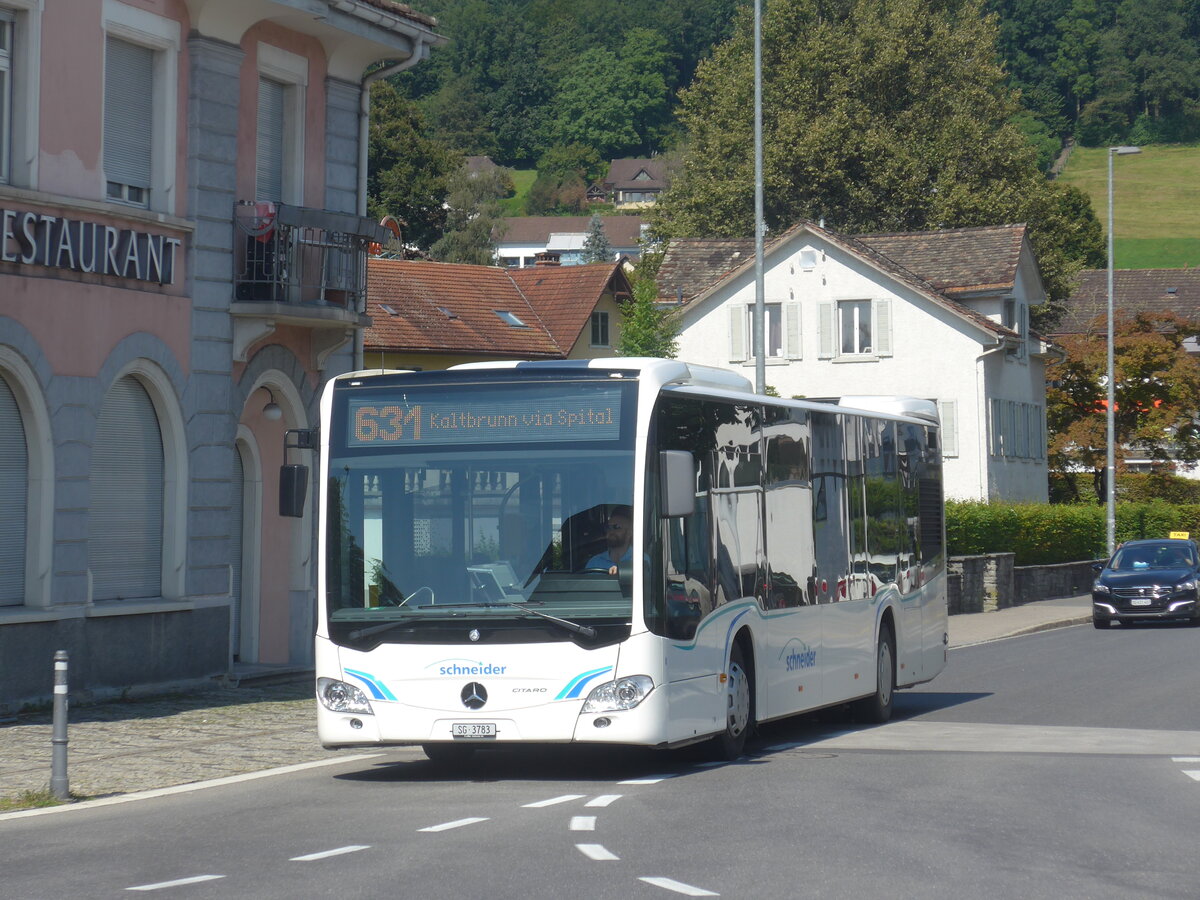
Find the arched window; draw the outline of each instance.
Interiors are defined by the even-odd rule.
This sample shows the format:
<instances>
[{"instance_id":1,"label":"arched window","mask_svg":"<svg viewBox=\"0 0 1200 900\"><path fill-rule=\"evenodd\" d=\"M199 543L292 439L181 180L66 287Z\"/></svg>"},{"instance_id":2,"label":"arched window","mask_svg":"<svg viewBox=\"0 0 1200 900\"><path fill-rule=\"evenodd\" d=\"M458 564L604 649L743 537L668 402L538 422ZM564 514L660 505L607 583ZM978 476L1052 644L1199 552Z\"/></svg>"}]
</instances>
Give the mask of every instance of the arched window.
<instances>
[{"instance_id":1,"label":"arched window","mask_svg":"<svg viewBox=\"0 0 1200 900\"><path fill-rule=\"evenodd\" d=\"M15 396L4 377L0 374L0 605L16 605L24 602L27 540L26 534L29 470L29 463L26 434Z\"/></svg>"},{"instance_id":2,"label":"arched window","mask_svg":"<svg viewBox=\"0 0 1200 900\"><path fill-rule=\"evenodd\" d=\"M114 383L101 409L92 453L91 474L91 502L88 535L88 558L92 579L92 600L104 600L157 597L162 595L164 474L164 455L161 430L152 400L137 378L126 375Z\"/></svg>"}]
</instances>

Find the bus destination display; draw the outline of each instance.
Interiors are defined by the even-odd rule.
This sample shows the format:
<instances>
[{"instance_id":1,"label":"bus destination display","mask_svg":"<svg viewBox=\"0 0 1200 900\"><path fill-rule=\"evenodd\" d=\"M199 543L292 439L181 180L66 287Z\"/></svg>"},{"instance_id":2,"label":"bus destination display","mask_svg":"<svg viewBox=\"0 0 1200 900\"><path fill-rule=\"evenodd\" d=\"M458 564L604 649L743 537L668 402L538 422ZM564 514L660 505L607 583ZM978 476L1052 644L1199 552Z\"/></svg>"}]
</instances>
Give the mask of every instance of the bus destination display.
<instances>
[{"instance_id":1,"label":"bus destination display","mask_svg":"<svg viewBox=\"0 0 1200 900\"><path fill-rule=\"evenodd\" d=\"M620 436L621 390L617 385L583 388L562 386L553 392L509 391L483 391L468 394L399 390L387 397L353 398L348 401L347 446L463 445L477 443L532 443L617 440Z\"/></svg>"}]
</instances>

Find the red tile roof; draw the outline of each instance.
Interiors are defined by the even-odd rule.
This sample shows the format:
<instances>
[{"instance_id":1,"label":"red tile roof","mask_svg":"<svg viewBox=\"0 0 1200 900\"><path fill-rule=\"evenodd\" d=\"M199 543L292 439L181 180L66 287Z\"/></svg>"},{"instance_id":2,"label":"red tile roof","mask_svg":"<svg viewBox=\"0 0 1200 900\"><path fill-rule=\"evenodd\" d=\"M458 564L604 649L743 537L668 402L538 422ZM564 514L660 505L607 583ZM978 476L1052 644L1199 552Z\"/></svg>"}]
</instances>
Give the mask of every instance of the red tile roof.
<instances>
[{"instance_id":1,"label":"red tile roof","mask_svg":"<svg viewBox=\"0 0 1200 900\"><path fill-rule=\"evenodd\" d=\"M939 305L1001 337L1015 337L1015 333L952 297L952 293L982 289L977 279L981 271L990 277L1006 273L1015 280L1015 258L989 267L983 264L958 266L935 251L941 246L945 252L970 250L976 241L985 246L1010 248L1014 230L1021 232L1016 244L1018 256L1025 226L1014 226L900 234L843 236L809 222L801 222L765 243L764 256L801 230L807 230L828 242L872 263L889 275L919 291ZM658 284L660 301L688 302L711 291L740 269L754 264L754 241L747 239L677 239L670 242L659 269ZM878 243L905 257L909 265L924 271L914 271L873 245ZM982 260L987 254L970 252L971 259ZM939 279L944 286L937 287L933 278ZM941 235L947 235L946 244L941 243Z\"/></svg>"},{"instance_id":2,"label":"red tile roof","mask_svg":"<svg viewBox=\"0 0 1200 900\"><path fill-rule=\"evenodd\" d=\"M866 234L854 236L854 240L872 248L930 283L938 290L951 294L1010 289L1015 285L1018 264L1026 229L1023 224L914 232Z\"/></svg>"},{"instance_id":3,"label":"red tile roof","mask_svg":"<svg viewBox=\"0 0 1200 900\"><path fill-rule=\"evenodd\" d=\"M388 0L356 0L361 4L373 7L420 23L432 27L437 27L438 21L435 17L418 12L405 4Z\"/></svg>"},{"instance_id":4,"label":"red tile roof","mask_svg":"<svg viewBox=\"0 0 1200 900\"><path fill-rule=\"evenodd\" d=\"M1114 310L1117 316L1131 316L1141 312L1170 312L1187 319L1200 319L1200 269L1114 270ZM1066 312L1053 331L1054 335L1095 333L1107 329L1107 270L1086 270L1080 275L1078 284L1065 304Z\"/></svg>"},{"instance_id":5,"label":"red tile roof","mask_svg":"<svg viewBox=\"0 0 1200 900\"><path fill-rule=\"evenodd\" d=\"M528 217L510 217L504 219L504 230L498 240L504 243L546 244L551 233L587 234L591 216L532 216ZM612 246L618 248L629 248L638 246L644 220L638 216L615 215L601 217L606 237Z\"/></svg>"},{"instance_id":6,"label":"red tile roof","mask_svg":"<svg viewBox=\"0 0 1200 900\"><path fill-rule=\"evenodd\" d=\"M519 358L564 358L578 338L602 294L611 287L617 293L629 291L629 284L620 263L562 267L535 267L522 270L410 260L371 258L368 264L368 314L374 322L365 335L365 348L372 351L410 350L428 352L469 353ZM512 313L527 327L513 327L496 314L500 311Z\"/></svg>"},{"instance_id":7,"label":"red tile roof","mask_svg":"<svg viewBox=\"0 0 1200 900\"><path fill-rule=\"evenodd\" d=\"M571 266L538 266L509 270L510 276L532 305L563 352L569 352L590 320L590 316L602 294L611 288L616 298L621 301L629 296L631 287L621 263L605 263Z\"/></svg>"}]
</instances>

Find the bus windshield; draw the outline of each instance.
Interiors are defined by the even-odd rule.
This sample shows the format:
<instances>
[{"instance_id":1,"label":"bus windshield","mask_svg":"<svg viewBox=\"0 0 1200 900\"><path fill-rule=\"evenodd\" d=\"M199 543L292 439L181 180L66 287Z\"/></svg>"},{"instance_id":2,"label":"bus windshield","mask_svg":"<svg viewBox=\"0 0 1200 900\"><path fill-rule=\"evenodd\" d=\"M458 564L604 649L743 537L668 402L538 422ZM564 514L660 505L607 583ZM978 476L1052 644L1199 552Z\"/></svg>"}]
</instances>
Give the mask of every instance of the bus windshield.
<instances>
[{"instance_id":1,"label":"bus windshield","mask_svg":"<svg viewBox=\"0 0 1200 900\"><path fill-rule=\"evenodd\" d=\"M331 639L340 644L362 648L383 642L488 643L572 640L590 645L619 640L629 633L631 606L629 559L613 571L596 559L607 552L609 521L627 512L632 497L635 382L607 377L556 381L485 383L432 377L432 373L392 384L335 393L327 489L325 609Z\"/></svg>"}]
</instances>

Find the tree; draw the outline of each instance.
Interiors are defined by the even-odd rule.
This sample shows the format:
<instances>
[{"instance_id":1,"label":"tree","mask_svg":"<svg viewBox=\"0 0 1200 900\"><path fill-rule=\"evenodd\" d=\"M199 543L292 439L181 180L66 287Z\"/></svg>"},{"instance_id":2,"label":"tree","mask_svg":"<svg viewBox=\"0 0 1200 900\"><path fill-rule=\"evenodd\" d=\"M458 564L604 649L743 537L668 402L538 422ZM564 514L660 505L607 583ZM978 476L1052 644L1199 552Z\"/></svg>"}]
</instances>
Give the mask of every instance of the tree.
<instances>
[{"instance_id":1,"label":"tree","mask_svg":"<svg viewBox=\"0 0 1200 900\"><path fill-rule=\"evenodd\" d=\"M765 216L769 227L781 231L801 219L824 220L833 228L848 233L972 226L1026 221L1052 299L1066 297L1082 257L1045 223L1079 212L1078 199L1050 184L1038 168L1035 150L1012 121L1020 105L996 59L996 21L974 0L776 0L764 18L762 35ZM690 140L680 172L653 213L655 231L665 236L746 236L753 232L752 28L743 14L734 38L718 49L683 95L681 116Z\"/></svg>"},{"instance_id":2,"label":"tree","mask_svg":"<svg viewBox=\"0 0 1200 900\"><path fill-rule=\"evenodd\" d=\"M593 214L590 220L587 235L584 242L582 257L584 263L605 263L614 260L614 251L605 233L602 218L597 214Z\"/></svg>"},{"instance_id":3,"label":"tree","mask_svg":"<svg viewBox=\"0 0 1200 900\"><path fill-rule=\"evenodd\" d=\"M657 288L653 279L642 278L634 282L632 299L622 308L621 331L617 347L617 355L625 357L643 357L674 358L678 350L676 338L679 332L678 323L671 309L657 305Z\"/></svg>"},{"instance_id":4,"label":"tree","mask_svg":"<svg viewBox=\"0 0 1200 900\"><path fill-rule=\"evenodd\" d=\"M502 168L472 172L464 167L451 178L446 203L448 208L445 234L430 248L431 255L439 261L480 265L494 264L495 248L494 236L501 227L503 215L499 200L506 195L511 179Z\"/></svg>"},{"instance_id":5,"label":"tree","mask_svg":"<svg viewBox=\"0 0 1200 900\"><path fill-rule=\"evenodd\" d=\"M404 222L403 241L426 250L444 230L446 216L444 205L450 176L462 165L461 157L439 142L425 137L426 129L414 103L404 98L389 81L379 81L372 86L371 114L368 159L368 212L377 219L390 214Z\"/></svg>"},{"instance_id":6,"label":"tree","mask_svg":"<svg viewBox=\"0 0 1200 900\"><path fill-rule=\"evenodd\" d=\"M1114 424L1116 445L1137 447L1139 454L1161 463L1172 461L1191 463L1200 462L1200 427L1196 420L1200 391L1200 363L1182 346L1188 337L1200 333L1200 322L1185 320L1171 313L1142 314L1131 318L1118 318L1114 323ZM1051 472L1072 482L1076 472L1090 471L1102 499L1102 476L1107 460L1107 334L1102 324L1091 334L1067 336L1060 341L1068 357L1051 368L1047 393L1047 419L1049 434L1049 464Z\"/></svg>"}]
</instances>

